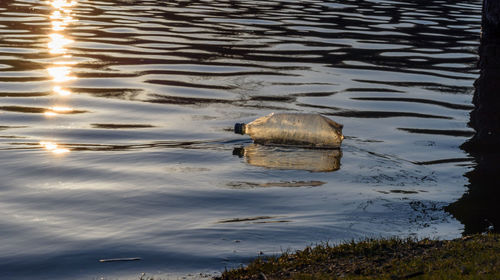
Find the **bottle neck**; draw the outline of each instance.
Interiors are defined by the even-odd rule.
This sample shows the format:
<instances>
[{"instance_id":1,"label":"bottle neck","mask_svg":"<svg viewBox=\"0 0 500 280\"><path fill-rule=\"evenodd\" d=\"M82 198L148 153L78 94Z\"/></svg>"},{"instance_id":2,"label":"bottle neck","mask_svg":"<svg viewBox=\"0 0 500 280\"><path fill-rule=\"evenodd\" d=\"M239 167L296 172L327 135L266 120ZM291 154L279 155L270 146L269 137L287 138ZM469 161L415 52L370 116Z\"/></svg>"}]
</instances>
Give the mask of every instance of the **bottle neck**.
<instances>
[{"instance_id":1,"label":"bottle neck","mask_svg":"<svg viewBox=\"0 0 500 280\"><path fill-rule=\"evenodd\" d=\"M236 123L234 127L234 131L237 135L238 134L244 135L246 132L246 124L242 123Z\"/></svg>"}]
</instances>

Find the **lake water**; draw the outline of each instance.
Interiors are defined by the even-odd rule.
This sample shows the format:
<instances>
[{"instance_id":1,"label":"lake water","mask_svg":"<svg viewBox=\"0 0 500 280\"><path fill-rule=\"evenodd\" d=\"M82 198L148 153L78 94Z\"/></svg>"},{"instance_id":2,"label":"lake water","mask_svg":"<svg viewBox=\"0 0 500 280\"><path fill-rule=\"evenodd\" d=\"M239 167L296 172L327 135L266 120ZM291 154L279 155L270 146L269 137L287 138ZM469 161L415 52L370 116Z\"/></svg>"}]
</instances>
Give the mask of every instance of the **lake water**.
<instances>
[{"instance_id":1,"label":"lake water","mask_svg":"<svg viewBox=\"0 0 500 280\"><path fill-rule=\"evenodd\" d=\"M324 241L337 242L368 237L406 236L448 238L459 237L468 225L442 208L459 200L468 191L469 181L465 175L475 168L475 159L459 148L474 132L467 126L474 87L481 18L481 1L438 0L420 1L245 0L185 1L141 0L1 0L0 11L0 279L138 279L142 272L167 279L208 273L212 275L261 255L271 255ZM249 121L272 112L319 112L344 125L345 139L340 150L320 150L267 147L252 144L250 138L232 133L233 123ZM140 257L140 261L99 263L101 259Z\"/></svg>"}]
</instances>

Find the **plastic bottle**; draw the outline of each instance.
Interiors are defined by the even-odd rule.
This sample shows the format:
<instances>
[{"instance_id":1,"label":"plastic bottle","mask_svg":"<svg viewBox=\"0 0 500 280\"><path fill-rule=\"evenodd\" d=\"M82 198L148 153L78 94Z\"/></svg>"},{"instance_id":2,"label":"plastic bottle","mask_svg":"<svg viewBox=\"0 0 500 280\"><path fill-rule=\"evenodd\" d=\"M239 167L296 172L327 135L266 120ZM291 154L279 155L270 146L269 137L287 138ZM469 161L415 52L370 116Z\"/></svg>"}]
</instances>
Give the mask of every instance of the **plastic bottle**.
<instances>
[{"instance_id":1,"label":"plastic bottle","mask_svg":"<svg viewBox=\"0 0 500 280\"><path fill-rule=\"evenodd\" d=\"M337 123L330 119L318 114L286 113L273 113L257 119L247 124L241 123L236 123L234 129L235 133L248 135L253 139L255 143L267 145L283 145L300 146L320 148L338 148L344 138L342 134L343 125Z\"/></svg>"}]
</instances>

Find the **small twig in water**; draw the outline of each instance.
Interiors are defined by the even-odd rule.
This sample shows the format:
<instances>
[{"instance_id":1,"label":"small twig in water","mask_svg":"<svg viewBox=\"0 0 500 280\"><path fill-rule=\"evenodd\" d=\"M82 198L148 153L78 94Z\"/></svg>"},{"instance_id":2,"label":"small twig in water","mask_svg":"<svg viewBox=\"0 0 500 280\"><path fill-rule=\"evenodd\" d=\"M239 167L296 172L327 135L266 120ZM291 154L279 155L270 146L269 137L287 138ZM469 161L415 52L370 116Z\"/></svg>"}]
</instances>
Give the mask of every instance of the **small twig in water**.
<instances>
[{"instance_id":1,"label":"small twig in water","mask_svg":"<svg viewBox=\"0 0 500 280\"><path fill-rule=\"evenodd\" d=\"M106 259L102 259L98 261L100 262L112 262L129 261L137 261L142 259L138 257L134 257L132 258L120 258Z\"/></svg>"}]
</instances>

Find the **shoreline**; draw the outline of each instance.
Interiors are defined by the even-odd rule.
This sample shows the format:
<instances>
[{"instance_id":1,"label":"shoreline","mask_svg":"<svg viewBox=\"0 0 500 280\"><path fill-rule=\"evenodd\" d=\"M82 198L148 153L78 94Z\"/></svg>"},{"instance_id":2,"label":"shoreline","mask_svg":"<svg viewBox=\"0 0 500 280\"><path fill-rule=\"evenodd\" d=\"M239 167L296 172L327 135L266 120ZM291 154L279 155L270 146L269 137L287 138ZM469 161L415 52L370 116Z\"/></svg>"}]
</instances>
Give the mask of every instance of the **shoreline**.
<instances>
[{"instance_id":1,"label":"shoreline","mask_svg":"<svg viewBox=\"0 0 500 280\"><path fill-rule=\"evenodd\" d=\"M393 279L500 279L500 234L495 233L471 235L452 240L443 240L421 239L423 240L394 238L388 239L369 239L358 242L354 241L337 245L321 244L291 253L285 253L279 256L257 258L249 264L243 267L224 271L221 276L212 278L216 280L241 279L247 280L252 279L270 280L275 279Z\"/></svg>"}]
</instances>

